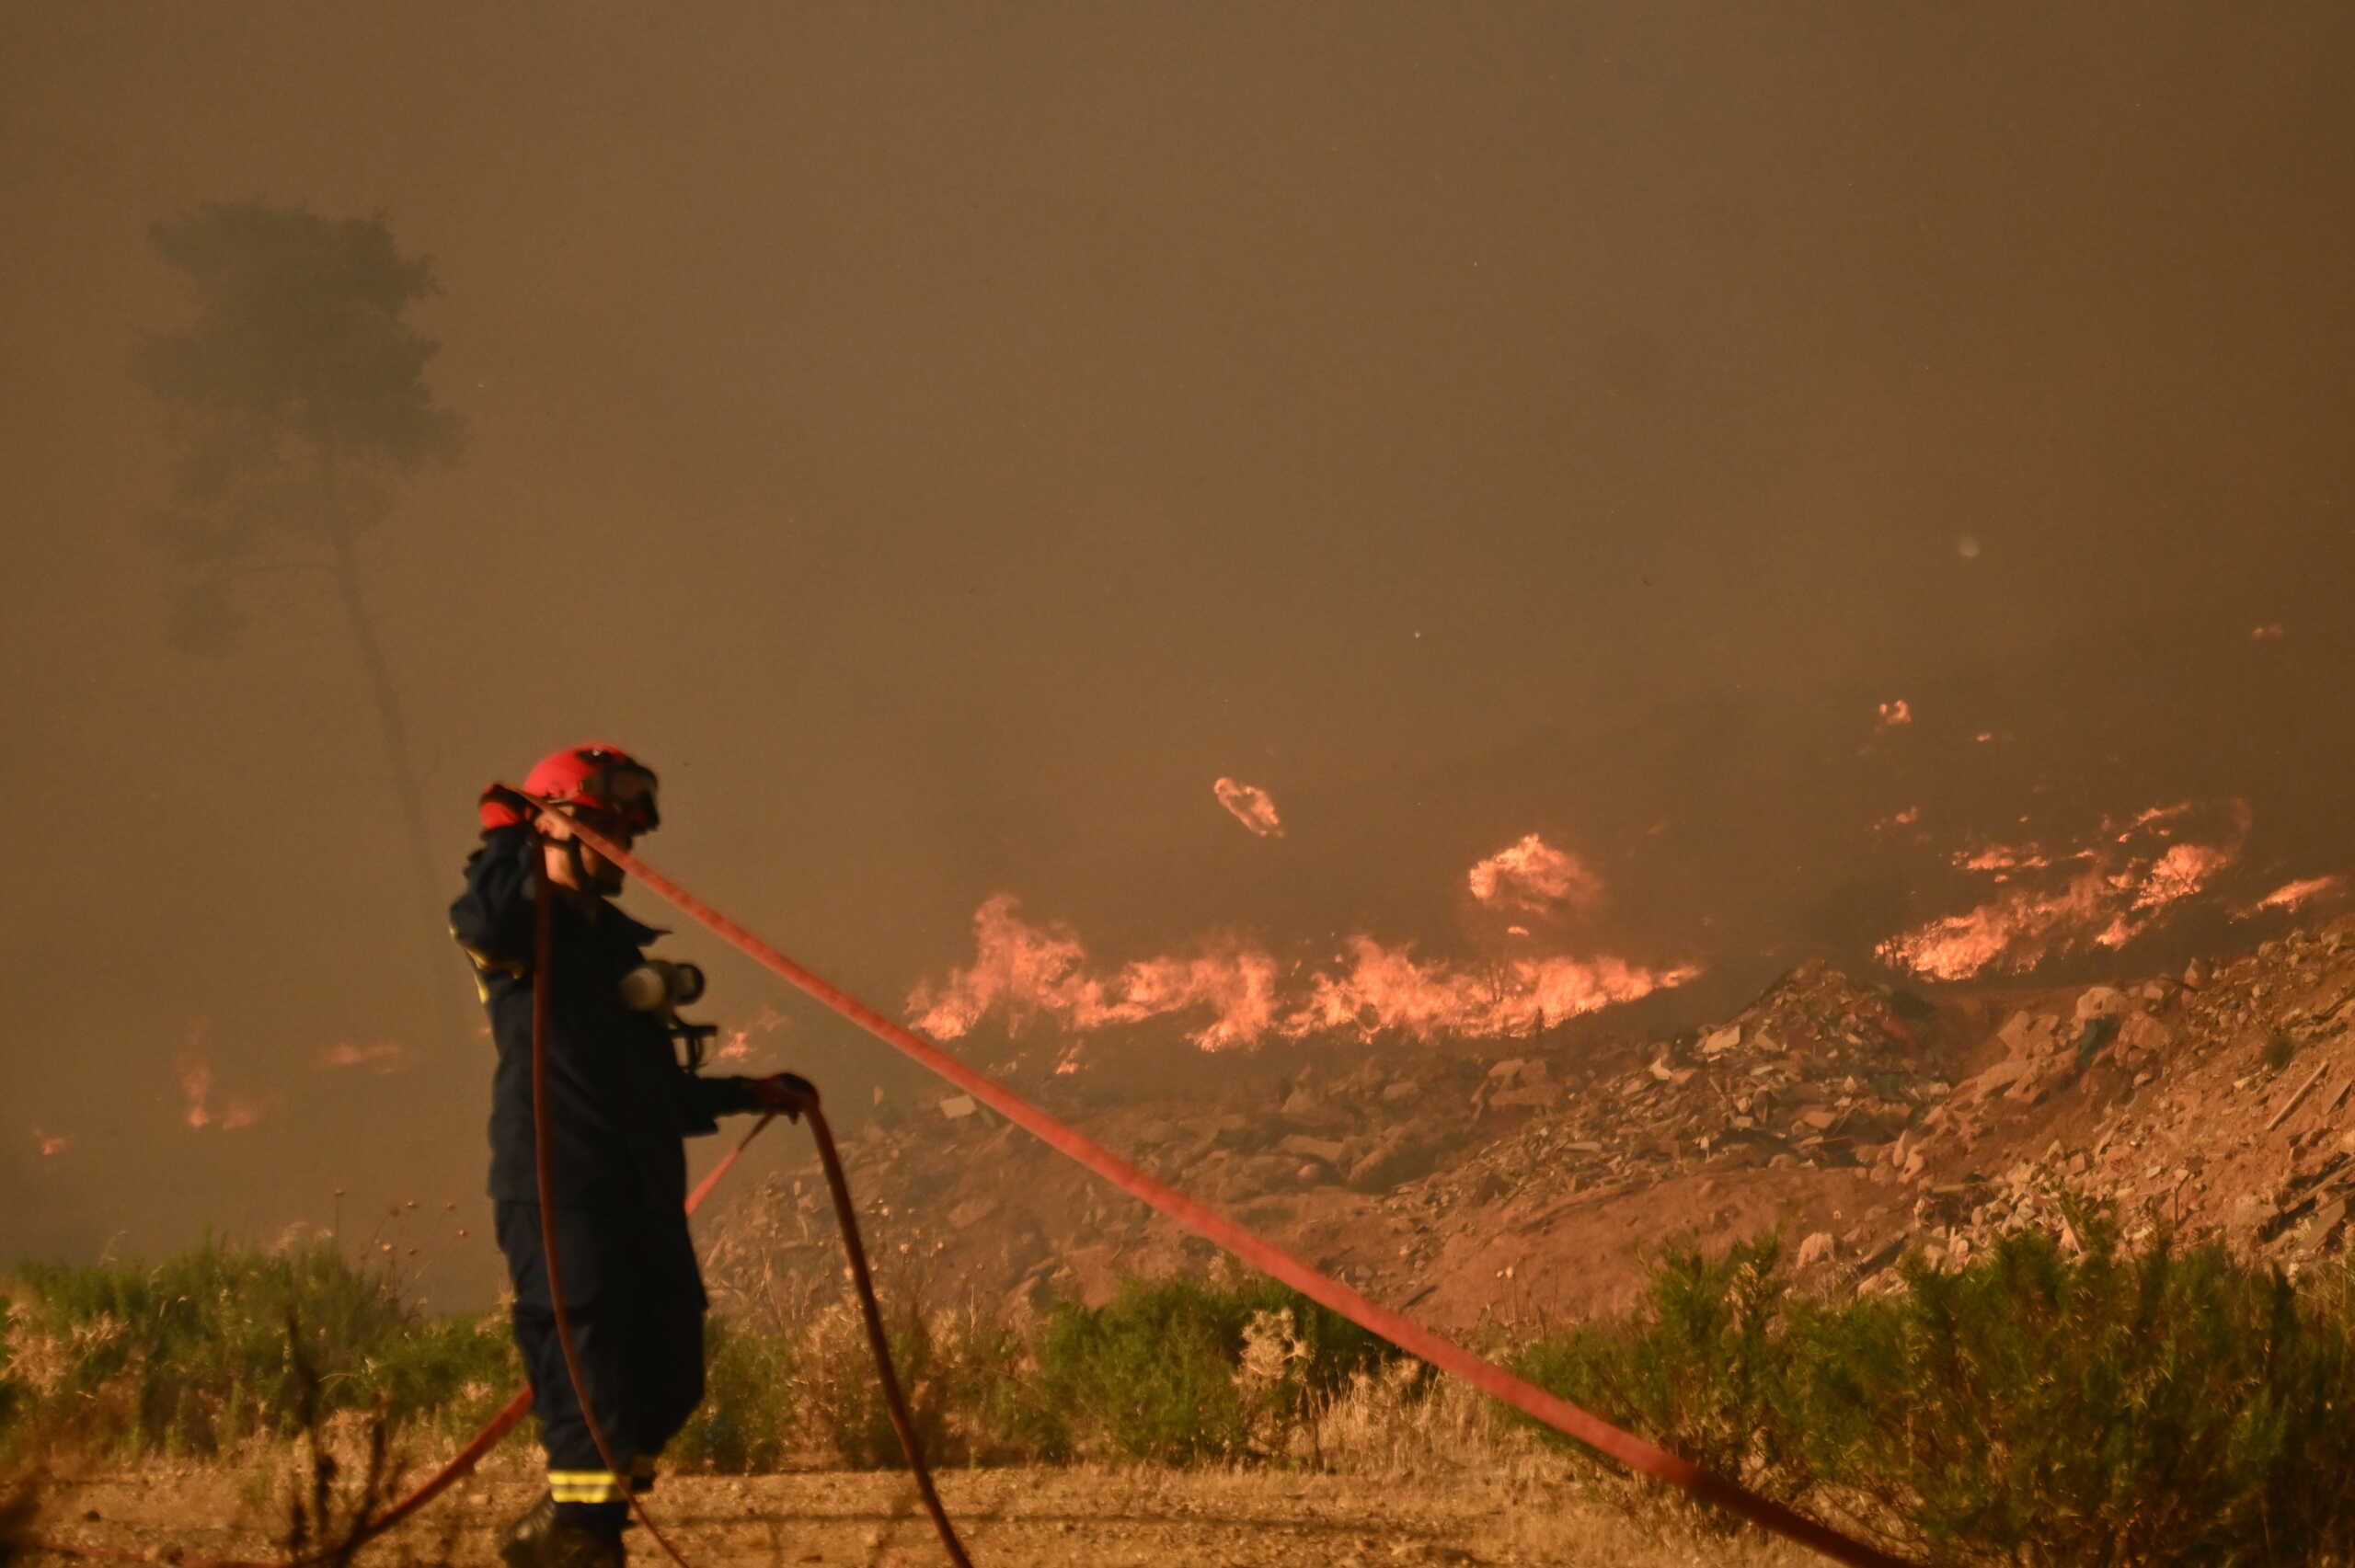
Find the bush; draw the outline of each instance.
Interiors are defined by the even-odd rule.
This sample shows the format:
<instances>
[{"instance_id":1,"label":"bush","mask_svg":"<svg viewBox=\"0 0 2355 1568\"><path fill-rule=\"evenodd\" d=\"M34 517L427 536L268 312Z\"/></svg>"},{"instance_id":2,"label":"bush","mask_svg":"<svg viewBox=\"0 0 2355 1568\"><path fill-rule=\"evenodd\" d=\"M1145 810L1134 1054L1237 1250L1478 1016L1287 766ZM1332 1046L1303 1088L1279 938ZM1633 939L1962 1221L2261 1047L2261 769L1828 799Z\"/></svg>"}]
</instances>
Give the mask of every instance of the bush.
<instances>
[{"instance_id":1,"label":"bush","mask_svg":"<svg viewBox=\"0 0 2355 1568\"><path fill-rule=\"evenodd\" d=\"M1711 1471L1786 1504L1798 1505L1813 1487L1806 1468L1795 1461L1799 1442L1788 1420L1782 1323L1786 1288L1777 1238L1732 1248L1717 1261L1690 1251L1671 1252L1655 1270L1640 1310L1631 1319L1585 1324L1565 1335L1531 1344L1513 1358L1514 1370L1532 1382L1631 1428ZM1690 1504L1673 1493L1676 1505L1713 1527L1730 1528L1730 1516ZM1569 1437L1539 1425L1550 1445L1587 1452Z\"/></svg>"},{"instance_id":2,"label":"bush","mask_svg":"<svg viewBox=\"0 0 2355 1568\"><path fill-rule=\"evenodd\" d=\"M1075 1448L1100 1448L1123 1458L1171 1464L1277 1455L1315 1413L1348 1389L1352 1376L1400 1355L1385 1342L1273 1281L1251 1279L1223 1285L1176 1278L1126 1281L1112 1301L1095 1309L1065 1304L1053 1310L1041 1329L1037 1352L1042 1392L1070 1424Z\"/></svg>"},{"instance_id":3,"label":"bush","mask_svg":"<svg viewBox=\"0 0 2355 1568\"><path fill-rule=\"evenodd\" d=\"M795 1393L797 1359L792 1343L782 1335L743 1330L723 1320L712 1319L706 1327L706 1381L705 1400L665 1452L670 1466L747 1474L777 1470L804 1445L803 1425Z\"/></svg>"},{"instance_id":4,"label":"bush","mask_svg":"<svg viewBox=\"0 0 2355 1568\"><path fill-rule=\"evenodd\" d=\"M1829 1509L1901 1549L1936 1561L2089 1564L2309 1562L2355 1553L2355 1497L2341 1482L2355 1465L2355 1436L2343 1413L2355 1408L2355 1284L2342 1269L2303 1291L2276 1272L2239 1263L2218 1246L2124 1252L2108 1218L2081 1214L2082 1256L2039 1231L2009 1236L1953 1274L1909 1261L1904 1293L1884 1299L1797 1300L1786 1296L1774 1247L1737 1248L1715 1263L1690 1253L1666 1258L1638 1314L1529 1346L1517 1360L1525 1376L1717 1471L1793 1505ZM1660 1499L1659 1491L1630 1485L1621 1496Z\"/></svg>"},{"instance_id":5,"label":"bush","mask_svg":"<svg viewBox=\"0 0 2355 1568\"><path fill-rule=\"evenodd\" d=\"M1955 1275L1909 1264L1904 1298L1808 1313L1791 1335L1792 1425L1809 1434L1811 1468L1830 1484L1870 1499L1906 1523L1922 1548L1942 1558L2099 1564L2307 1562L2355 1551L2355 1500L2342 1482L2355 1465L2355 1371L2347 1276L2302 1293L2278 1272L2240 1264L2214 1244L2179 1253L2164 1240L2142 1253L2125 1253L2111 1222L2081 1220L2086 1250L2074 1259L2040 1231L2014 1235Z\"/></svg>"},{"instance_id":6,"label":"bush","mask_svg":"<svg viewBox=\"0 0 2355 1568\"><path fill-rule=\"evenodd\" d=\"M287 1324L298 1322L328 1410L372 1404L383 1368L371 1363L402 1342L411 1318L382 1279L357 1269L328 1245L312 1244L275 1254L244 1251L209 1242L154 1266L29 1265L22 1268L8 1308L7 1378L17 1391L6 1402L12 1436L39 1425L39 1440L116 1448L131 1454L213 1455L250 1436L284 1436L301 1428L301 1412Z\"/></svg>"}]
</instances>

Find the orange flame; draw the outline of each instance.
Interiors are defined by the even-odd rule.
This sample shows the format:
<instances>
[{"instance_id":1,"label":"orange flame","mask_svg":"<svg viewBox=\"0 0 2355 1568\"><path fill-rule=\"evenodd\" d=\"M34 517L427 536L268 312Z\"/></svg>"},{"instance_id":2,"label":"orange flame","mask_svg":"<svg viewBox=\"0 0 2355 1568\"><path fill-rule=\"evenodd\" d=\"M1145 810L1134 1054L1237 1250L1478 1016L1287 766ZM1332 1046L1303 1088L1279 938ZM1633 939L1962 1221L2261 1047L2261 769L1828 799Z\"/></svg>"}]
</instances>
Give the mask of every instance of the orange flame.
<instances>
[{"instance_id":1,"label":"orange flame","mask_svg":"<svg viewBox=\"0 0 2355 1568\"><path fill-rule=\"evenodd\" d=\"M938 984L919 984L906 1003L913 1026L938 1038L956 1038L995 1013L1012 1036L1042 1018L1069 1035L1186 1013L1209 1019L1186 1036L1202 1049L1219 1050L1326 1032L1402 1033L1422 1040L1524 1032L1689 981L1701 972L1694 965L1652 969L1614 957L1539 956L1477 964L1416 960L1409 946L1389 947L1365 934L1351 937L1331 969L1315 971L1289 988L1287 968L1263 949L1230 938L1195 955L1135 960L1110 973L1091 972L1085 944L1067 925L1033 926L1019 917L1014 898L1000 893L975 914L976 958Z\"/></svg>"},{"instance_id":2,"label":"orange flame","mask_svg":"<svg viewBox=\"0 0 2355 1568\"><path fill-rule=\"evenodd\" d=\"M72 1146L73 1139L71 1135L54 1135L46 1133L40 1126L36 1125L30 1128L32 1137L40 1155L44 1158L53 1157L65 1151Z\"/></svg>"},{"instance_id":3,"label":"orange flame","mask_svg":"<svg viewBox=\"0 0 2355 1568\"><path fill-rule=\"evenodd\" d=\"M1990 845L1952 856L1953 864L2007 883L2018 873L2046 870L2072 862L2085 864L2058 888L2017 887L1959 915L1943 917L1882 942L1875 950L1883 962L1933 979L1959 981L1988 971L2023 973L2050 959L2096 947L2116 950L2151 928L2169 909L2200 892L2234 861L2248 826L2246 807L2238 801L2226 803L2231 820L2222 843L2178 841L2159 849L2149 841L2172 838L2195 807L2188 802L2146 809L2124 825L2104 820L2091 844L2054 852L2033 845Z\"/></svg>"},{"instance_id":4,"label":"orange flame","mask_svg":"<svg viewBox=\"0 0 2355 1568\"><path fill-rule=\"evenodd\" d=\"M1470 1038L1525 1033L1689 981L1702 971L1691 964L1656 972L1612 956L1588 960L1558 956L1475 966L1414 960L1410 946L1387 947L1367 935L1350 938L1345 973L1312 976L1310 1001L1285 1019L1283 1033L1295 1038L1311 1033L1353 1031L1367 1038L1392 1030L1426 1041L1442 1036Z\"/></svg>"},{"instance_id":5,"label":"orange flame","mask_svg":"<svg viewBox=\"0 0 2355 1568\"><path fill-rule=\"evenodd\" d=\"M1214 782L1213 792L1219 803L1254 835L1263 837L1281 837L1284 831L1272 798L1266 790L1226 777L1221 777Z\"/></svg>"},{"instance_id":6,"label":"orange flame","mask_svg":"<svg viewBox=\"0 0 2355 1568\"><path fill-rule=\"evenodd\" d=\"M2282 624L2275 623L2257 625L2252 629L2251 635L2252 640L2258 641L2279 640L2286 635L2286 628Z\"/></svg>"},{"instance_id":7,"label":"orange flame","mask_svg":"<svg viewBox=\"0 0 2355 1568\"><path fill-rule=\"evenodd\" d=\"M212 1077L210 1066L199 1058L185 1055L176 1062L184 1097L184 1119L189 1127L201 1129L210 1125L213 1119L210 1105Z\"/></svg>"},{"instance_id":8,"label":"orange flame","mask_svg":"<svg viewBox=\"0 0 2355 1568\"><path fill-rule=\"evenodd\" d=\"M321 1070L369 1067L380 1074L398 1071L408 1063L409 1054L406 1047L396 1043L387 1041L366 1045L340 1042L319 1052L314 1064Z\"/></svg>"},{"instance_id":9,"label":"orange flame","mask_svg":"<svg viewBox=\"0 0 2355 1568\"><path fill-rule=\"evenodd\" d=\"M184 1097L183 1121L194 1130L216 1125L223 1130L235 1130L252 1126L260 1119L260 1108L243 1099L231 1096L216 1114L213 1102L213 1068L195 1047L201 1044L204 1027L200 1024L190 1029L187 1044L191 1047L178 1056L175 1063Z\"/></svg>"},{"instance_id":10,"label":"orange flame","mask_svg":"<svg viewBox=\"0 0 2355 1568\"><path fill-rule=\"evenodd\" d=\"M2348 879L2342 875L2325 875L2293 881L2280 887L2236 912L2234 919L2247 920L2269 910L2294 911L2315 900L2336 898L2347 892Z\"/></svg>"},{"instance_id":11,"label":"orange flame","mask_svg":"<svg viewBox=\"0 0 2355 1568\"><path fill-rule=\"evenodd\" d=\"M1565 905L1587 908L1599 901L1603 893L1602 880L1574 855L1545 843L1539 834L1530 833L1500 852L1473 864L1466 876L1474 899L1488 907L1542 912Z\"/></svg>"},{"instance_id":12,"label":"orange flame","mask_svg":"<svg viewBox=\"0 0 2355 1568\"><path fill-rule=\"evenodd\" d=\"M1913 715L1908 702L1902 698L1878 704L1876 727L1881 729L1899 727L1912 724Z\"/></svg>"}]
</instances>

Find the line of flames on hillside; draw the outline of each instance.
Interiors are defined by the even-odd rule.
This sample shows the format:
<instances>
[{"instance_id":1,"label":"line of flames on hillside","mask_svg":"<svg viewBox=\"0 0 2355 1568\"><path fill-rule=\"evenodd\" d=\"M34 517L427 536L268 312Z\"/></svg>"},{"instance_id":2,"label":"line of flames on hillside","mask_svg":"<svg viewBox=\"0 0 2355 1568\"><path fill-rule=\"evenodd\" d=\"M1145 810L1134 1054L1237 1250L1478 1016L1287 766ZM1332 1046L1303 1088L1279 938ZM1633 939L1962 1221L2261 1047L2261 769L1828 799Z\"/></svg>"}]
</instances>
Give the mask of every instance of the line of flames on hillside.
<instances>
[{"instance_id":1,"label":"line of flames on hillside","mask_svg":"<svg viewBox=\"0 0 2355 1568\"><path fill-rule=\"evenodd\" d=\"M1493 929L1490 955L1473 958L1421 956L1413 945L1355 933L1324 961L1284 961L1259 944L1233 934L1199 943L1190 953L1100 965L1068 923L1027 920L1013 895L995 894L976 911L973 962L913 989L905 1008L914 1026L940 1039L958 1038L994 1016L1011 1036L1042 1024L1069 1036L1161 1019L1188 1020L1187 1038L1208 1051L1317 1035L1397 1035L1422 1040L1504 1036L1529 1032L1690 982L1705 971L1696 959L1652 966L1613 955L1570 951L1564 933L1583 927L1606 900L1603 881L1578 857L1532 834L1473 865L1465 879L1474 904L1492 917L1528 921ZM2244 801L2157 805L2072 838L1975 841L1941 856L1948 867L1991 885L1992 892L1962 912L1938 917L1887 938L1874 951L1890 968L1937 982L2028 972L2057 959L2120 950L2214 887L2240 862L2252 820ZM2347 877L2327 875L2294 880L2226 911L2238 921L2348 897ZM1911 807L1875 824L1877 831L1919 820Z\"/></svg>"},{"instance_id":2,"label":"line of flames on hillside","mask_svg":"<svg viewBox=\"0 0 2355 1568\"><path fill-rule=\"evenodd\" d=\"M986 900L974 916L976 957L938 982L919 984L906 1002L915 1026L939 1039L961 1036L994 1013L1011 1035L1041 1022L1072 1036L1182 1015L1203 1020L1186 1036L1203 1049L1220 1050L1313 1035L1396 1033L1423 1040L1522 1034L1691 981L1703 972L1696 962L1648 965L1616 956L1537 950L1527 924L1506 927L1518 950L1474 961L1418 956L1412 944L1388 944L1362 932L1349 935L1325 963L1285 962L1257 943L1231 935L1202 943L1191 955L1148 957L1108 968L1093 964L1081 935L1063 922L1034 923L1022 916L1016 898L1001 893ZM1471 867L1465 884L1475 904L1543 923L1589 911L1603 896L1603 881L1582 862L1532 834Z\"/></svg>"},{"instance_id":3,"label":"line of flames on hillside","mask_svg":"<svg viewBox=\"0 0 2355 1568\"><path fill-rule=\"evenodd\" d=\"M2063 841L1982 842L1951 853L1950 864L1995 885L1993 894L1962 913L1940 917L1887 939L1875 951L1888 966L1929 979L1954 981L1993 973L2024 974L2055 959L2122 948L2210 886L2239 859L2252 822L2246 803L2234 799L2205 806L2184 802L2149 807L2123 820L2104 818L2091 834Z\"/></svg>"}]
</instances>

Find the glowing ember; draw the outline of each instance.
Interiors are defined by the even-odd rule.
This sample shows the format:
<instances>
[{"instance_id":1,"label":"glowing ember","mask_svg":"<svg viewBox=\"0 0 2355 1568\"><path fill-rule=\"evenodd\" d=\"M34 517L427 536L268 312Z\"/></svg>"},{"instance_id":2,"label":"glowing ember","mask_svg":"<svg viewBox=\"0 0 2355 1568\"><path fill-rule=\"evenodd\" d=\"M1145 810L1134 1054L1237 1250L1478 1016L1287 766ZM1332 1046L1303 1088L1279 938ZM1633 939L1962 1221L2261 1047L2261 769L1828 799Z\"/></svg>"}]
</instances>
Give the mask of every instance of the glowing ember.
<instances>
[{"instance_id":1,"label":"glowing ember","mask_svg":"<svg viewBox=\"0 0 2355 1568\"><path fill-rule=\"evenodd\" d=\"M2348 881L2343 875L2328 875L2293 881L2280 887L2236 912L2235 918L2246 920L2270 910L2294 911L2315 901L2339 898L2347 892Z\"/></svg>"},{"instance_id":2,"label":"glowing ember","mask_svg":"<svg viewBox=\"0 0 2355 1568\"><path fill-rule=\"evenodd\" d=\"M2227 802L2217 830L2223 842L2170 841L2197 809L2189 801L2143 810L2124 825L2104 820L2091 842L2072 849L1993 844L1954 854L1952 864L2005 884L2072 863L2077 866L2060 886L2016 886L1963 914L1943 917L1884 942L1875 950L1883 962L1929 979L1956 981L1992 971L2021 974L2051 959L2099 947L2115 951L2149 929L2173 907L2200 892L2235 860L2249 823L2244 804Z\"/></svg>"},{"instance_id":3,"label":"glowing ember","mask_svg":"<svg viewBox=\"0 0 2355 1568\"><path fill-rule=\"evenodd\" d=\"M236 1130L252 1125L260 1119L260 1110L251 1103L232 1096L216 1113L213 1104L213 1070L205 1059L191 1048L176 1058L176 1070L183 1091L185 1125L196 1130L217 1125L222 1130ZM193 1047L201 1042L203 1031L201 1024L190 1031L189 1045Z\"/></svg>"},{"instance_id":4,"label":"glowing ember","mask_svg":"<svg viewBox=\"0 0 2355 1568\"><path fill-rule=\"evenodd\" d=\"M409 1062L407 1047L393 1042L380 1042L367 1045L341 1042L322 1050L315 1060L320 1070L366 1067L380 1074L398 1071Z\"/></svg>"},{"instance_id":5,"label":"glowing ember","mask_svg":"<svg viewBox=\"0 0 2355 1568\"><path fill-rule=\"evenodd\" d=\"M1283 829L1271 796L1263 789L1222 776L1214 782L1213 790L1219 803L1255 836L1282 836Z\"/></svg>"},{"instance_id":6,"label":"glowing ember","mask_svg":"<svg viewBox=\"0 0 2355 1568\"><path fill-rule=\"evenodd\" d=\"M212 1077L210 1067L200 1059L184 1056L178 1060L177 1069L184 1095L184 1118L189 1127L201 1129L210 1125L213 1119L210 1105Z\"/></svg>"},{"instance_id":7,"label":"glowing ember","mask_svg":"<svg viewBox=\"0 0 2355 1568\"><path fill-rule=\"evenodd\" d=\"M1020 919L1013 898L998 894L976 912L976 962L912 993L907 1007L915 1027L940 1038L956 1038L993 1013L1012 1036L1041 1019L1069 1035L1180 1015L1209 1019L1186 1034L1201 1049L1219 1050L1325 1032L1401 1033L1422 1040L1523 1033L1691 980L1701 971L1690 964L1657 970L1614 957L1537 956L1476 963L1417 959L1407 946L1390 947L1366 935L1351 936L1331 967L1298 977L1263 949L1229 940L1193 956L1140 959L1111 972L1091 971L1084 944L1067 926L1036 927Z\"/></svg>"},{"instance_id":8,"label":"glowing ember","mask_svg":"<svg viewBox=\"0 0 2355 1568\"><path fill-rule=\"evenodd\" d=\"M73 1142L72 1135L55 1135L47 1133L37 1125L31 1127L31 1134L40 1153L43 1158L54 1157L67 1150Z\"/></svg>"},{"instance_id":9,"label":"glowing ember","mask_svg":"<svg viewBox=\"0 0 2355 1568\"><path fill-rule=\"evenodd\" d=\"M1951 858L1952 864L1968 870L1988 873L2006 873L2018 870L2046 868L2052 864L2051 859L2033 846L2010 846L1996 844L1975 851L1958 851Z\"/></svg>"},{"instance_id":10,"label":"glowing ember","mask_svg":"<svg viewBox=\"0 0 2355 1568\"><path fill-rule=\"evenodd\" d=\"M2277 623L2258 625L2253 628L2251 634L2252 640L2258 641L2279 640L2286 635L2286 629L2284 625Z\"/></svg>"},{"instance_id":11,"label":"glowing ember","mask_svg":"<svg viewBox=\"0 0 2355 1568\"><path fill-rule=\"evenodd\" d=\"M732 1061L749 1057L751 1053L749 1030L741 1028L729 1032L724 1042L712 1052L712 1059L718 1061Z\"/></svg>"},{"instance_id":12,"label":"glowing ember","mask_svg":"<svg viewBox=\"0 0 2355 1568\"><path fill-rule=\"evenodd\" d=\"M1886 729L1910 725L1913 721L1909 703L1904 698L1878 704L1877 727Z\"/></svg>"},{"instance_id":13,"label":"glowing ember","mask_svg":"<svg viewBox=\"0 0 2355 1568\"><path fill-rule=\"evenodd\" d=\"M1488 907L1542 912L1563 906L1590 907L1602 898L1602 880L1573 855L1547 844L1534 832L1470 867L1466 879L1474 898Z\"/></svg>"}]
</instances>

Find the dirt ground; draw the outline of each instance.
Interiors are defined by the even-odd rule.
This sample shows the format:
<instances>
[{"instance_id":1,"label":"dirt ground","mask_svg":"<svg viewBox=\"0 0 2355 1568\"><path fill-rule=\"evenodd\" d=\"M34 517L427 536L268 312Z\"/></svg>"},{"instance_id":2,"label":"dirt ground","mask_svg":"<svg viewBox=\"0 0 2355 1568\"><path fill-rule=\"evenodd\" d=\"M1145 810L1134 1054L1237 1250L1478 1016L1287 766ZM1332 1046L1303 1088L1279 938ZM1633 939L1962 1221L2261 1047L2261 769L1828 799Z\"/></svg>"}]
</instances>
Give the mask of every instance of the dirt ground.
<instances>
[{"instance_id":1,"label":"dirt ground","mask_svg":"<svg viewBox=\"0 0 2355 1568\"><path fill-rule=\"evenodd\" d=\"M1510 1478L1407 1481L1292 1473L1011 1469L947 1472L942 1494L980 1568L1383 1568L1425 1564L1775 1568L1814 1560L1778 1544L1663 1537L1607 1509L1564 1500L1557 1490ZM668 1479L654 1496L654 1518L695 1568L749 1568L749 1564L926 1565L947 1562L907 1480L890 1473L813 1472L748 1478L691 1477ZM282 1556L271 1478L252 1471L150 1471L61 1479L48 1489L37 1533L73 1545L184 1559ZM363 1564L493 1564L490 1545L500 1527L532 1500L534 1484L521 1478L465 1488L361 1555ZM663 1562L660 1550L634 1530L630 1556L638 1564ZM43 1552L25 1561L60 1564L72 1559Z\"/></svg>"}]
</instances>

